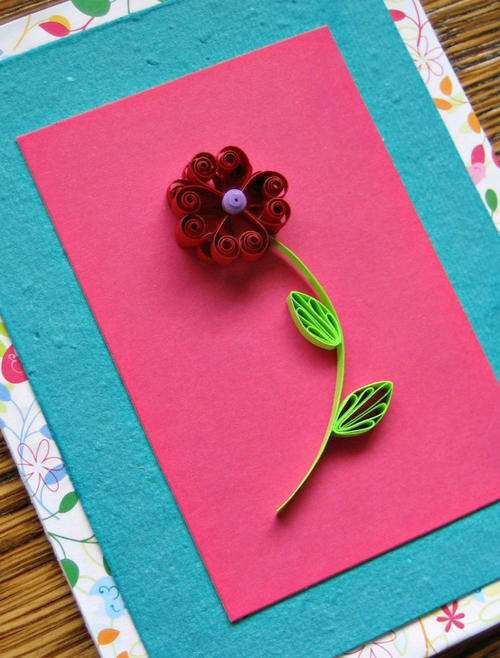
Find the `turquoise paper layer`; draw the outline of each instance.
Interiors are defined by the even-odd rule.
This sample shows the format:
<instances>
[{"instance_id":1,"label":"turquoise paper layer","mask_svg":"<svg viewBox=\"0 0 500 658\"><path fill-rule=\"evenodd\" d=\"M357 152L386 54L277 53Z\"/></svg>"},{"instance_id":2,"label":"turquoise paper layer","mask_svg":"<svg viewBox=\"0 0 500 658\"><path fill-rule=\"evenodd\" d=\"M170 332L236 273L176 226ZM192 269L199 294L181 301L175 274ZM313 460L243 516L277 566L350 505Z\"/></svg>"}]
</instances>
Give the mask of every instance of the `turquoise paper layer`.
<instances>
[{"instance_id":1,"label":"turquoise paper layer","mask_svg":"<svg viewBox=\"0 0 500 658\"><path fill-rule=\"evenodd\" d=\"M231 626L226 617L166 483L157 466L139 422L14 141L17 135L233 56L327 23L338 43L464 307L493 365L500 369L499 349L494 340L495 283L491 274L500 272L495 230L381 1L305 0L253 0L185 0L170 3L3 62L0 68L3 122L0 138L0 186L3 284L0 296L1 309L87 512L142 637L152 657L189 656L331 656L402 623L427 610L498 577L499 506L491 506L333 578ZM443 495L453 495L453 483L443 482ZM378 591L384 591L384 606L380 606ZM30 84L16 86L20 76ZM362 29L369 16L370 31ZM404 90L412 85L411 100Z\"/></svg>"}]
</instances>

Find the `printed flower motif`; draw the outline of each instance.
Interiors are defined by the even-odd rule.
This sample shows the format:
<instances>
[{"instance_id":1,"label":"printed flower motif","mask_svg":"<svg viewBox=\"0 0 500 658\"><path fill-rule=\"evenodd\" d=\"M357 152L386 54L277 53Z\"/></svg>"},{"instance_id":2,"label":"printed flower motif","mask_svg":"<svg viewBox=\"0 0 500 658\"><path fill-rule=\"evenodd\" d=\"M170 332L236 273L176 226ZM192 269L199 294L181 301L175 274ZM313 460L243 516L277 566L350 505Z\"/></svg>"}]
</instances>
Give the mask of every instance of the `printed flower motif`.
<instances>
[{"instance_id":1,"label":"printed flower motif","mask_svg":"<svg viewBox=\"0 0 500 658\"><path fill-rule=\"evenodd\" d=\"M393 655L389 649L391 648L383 645L391 645L396 638L396 633L392 630L391 632L368 644L364 644L351 651L346 652L346 655L353 655L357 658L389 658Z\"/></svg>"},{"instance_id":2,"label":"printed flower motif","mask_svg":"<svg viewBox=\"0 0 500 658\"><path fill-rule=\"evenodd\" d=\"M464 93L460 89L454 90L452 77L446 75L440 80L439 87L440 92L446 97L444 98L440 96L432 98L438 110L444 111L453 112L458 110L467 103Z\"/></svg>"},{"instance_id":3,"label":"printed flower motif","mask_svg":"<svg viewBox=\"0 0 500 658\"><path fill-rule=\"evenodd\" d=\"M39 443L34 451L26 442L18 445L18 453L21 460L19 464L23 469L23 474L26 481L30 483L34 496L45 485L51 491L57 491L59 485L59 481L65 473L64 466L60 457L50 455L50 445L48 440L44 438Z\"/></svg>"},{"instance_id":4,"label":"printed flower motif","mask_svg":"<svg viewBox=\"0 0 500 658\"><path fill-rule=\"evenodd\" d=\"M461 612L457 614L458 604L456 600L451 603L451 608L447 605L442 606L441 609L445 614L445 616L438 616L436 620L443 623L446 621L445 632L449 632L453 625L460 629L464 629L464 624L459 620L465 617L465 613Z\"/></svg>"},{"instance_id":5,"label":"printed flower motif","mask_svg":"<svg viewBox=\"0 0 500 658\"><path fill-rule=\"evenodd\" d=\"M407 43L407 46L414 61L426 84L432 75L439 77L443 75L444 70L439 60L443 54L442 48L438 46L430 47L429 42L426 36L421 35L414 44Z\"/></svg>"},{"instance_id":6,"label":"printed flower motif","mask_svg":"<svg viewBox=\"0 0 500 658\"><path fill-rule=\"evenodd\" d=\"M115 619L125 614L126 611L123 600L117 587L112 577L108 576L105 576L96 581L90 590L90 594L95 595L100 595L103 601L106 613L110 618Z\"/></svg>"},{"instance_id":7,"label":"printed flower motif","mask_svg":"<svg viewBox=\"0 0 500 658\"><path fill-rule=\"evenodd\" d=\"M11 398L11 395L9 389L2 383L0 383L0 401L8 402Z\"/></svg>"},{"instance_id":8,"label":"printed flower motif","mask_svg":"<svg viewBox=\"0 0 500 658\"><path fill-rule=\"evenodd\" d=\"M471 156L471 164L468 168L469 173L474 183L477 184L486 176L485 155L485 150L483 144L478 144L472 149Z\"/></svg>"},{"instance_id":9,"label":"printed flower motif","mask_svg":"<svg viewBox=\"0 0 500 658\"><path fill-rule=\"evenodd\" d=\"M12 344L3 355L1 363L1 370L2 374L7 381L16 384L27 380L27 377L21 362Z\"/></svg>"},{"instance_id":10,"label":"printed flower motif","mask_svg":"<svg viewBox=\"0 0 500 658\"><path fill-rule=\"evenodd\" d=\"M486 168L484 164L478 162L474 163L467 168L472 179L475 184L477 184L486 177Z\"/></svg>"},{"instance_id":11,"label":"printed flower motif","mask_svg":"<svg viewBox=\"0 0 500 658\"><path fill-rule=\"evenodd\" d=\"M71 28L70 23L67 18L61 15L52 15L45 21L39 23L39 27L46 31L49 34L56 37L60 37L67 36L71 32Z\"/></svg>"},{"instance_id":12,"label":"printed flower motif","mask_svg":"<svg viewBox=\"0 0 500 658\"><path fill-rule=\"evenodd\" d=\"M284 176L274 171L258 171L253 173L248 157L239 147L227 146L221 150L217 156L204 152L195 155L185 168L181 179L176 180L168 187L167 198L169 206L179 219L176 229L176 238L179 245L185 248L195 248L198 258L203 261L229 264L241 256L245 261L253 261L263 256L270 244L270 236L276 235L285 224L290 214L290 207L283 197L287 190L287 182Z\"/></svg>"},{"instance_id":13,"label":"printed flower motif","mask_svg":"<svg viewBox=\"0 0 500 658\"><path fill-rule=\"evenodd\" d=\"M44 424L39 430L40 433L45 437L49 439L53 438L52 437L51 433L47 425L48 424Z\"/></svg>"}]
</instances>

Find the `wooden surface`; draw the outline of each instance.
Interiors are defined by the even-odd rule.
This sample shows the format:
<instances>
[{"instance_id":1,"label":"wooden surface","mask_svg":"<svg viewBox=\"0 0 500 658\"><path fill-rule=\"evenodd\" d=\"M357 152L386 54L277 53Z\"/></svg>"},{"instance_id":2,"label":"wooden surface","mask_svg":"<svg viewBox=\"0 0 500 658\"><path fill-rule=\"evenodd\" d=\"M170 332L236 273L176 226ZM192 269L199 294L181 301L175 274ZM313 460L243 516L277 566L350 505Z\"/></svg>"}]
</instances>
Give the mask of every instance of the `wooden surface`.
<instances>
[{"instance_id":1,"label":"wooden surface","mask_svg":"<svg viewBox=\"0 0 500 658\"><path fill-rule=\"evenodd\" d=\"M0 658L95 658L97 653L84 626L71 593L53 555L2 438L0 438ZM424 0L424 5L434 25L481 122L498 153L500 149L500 0ZM500 658L500 632L498 629L463 646L447 652L447 656L478 658ZM0 22L55 3L42 0L0 0Z\"/></svg>"}]
</instances>

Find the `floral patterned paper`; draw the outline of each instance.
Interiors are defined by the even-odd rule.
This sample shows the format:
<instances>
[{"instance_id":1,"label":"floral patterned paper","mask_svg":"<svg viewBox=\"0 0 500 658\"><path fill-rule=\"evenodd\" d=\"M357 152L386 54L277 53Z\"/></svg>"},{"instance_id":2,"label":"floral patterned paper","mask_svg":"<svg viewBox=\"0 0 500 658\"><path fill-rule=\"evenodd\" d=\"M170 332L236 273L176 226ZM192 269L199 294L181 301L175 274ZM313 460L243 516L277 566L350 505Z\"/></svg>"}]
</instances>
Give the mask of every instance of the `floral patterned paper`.
<instances>
[{"instance_id":1,"label":"floral patterned paper","mask_svg":"<svg viewBox=\"0 0 500 658\"><path fill-rule=\"evenodd\" d=\"M21 476L100 654L104 658L143 658L146 653L113 579L66 470L5 327L0 318L0 426ZM496 226L500 229L500 209L497 204L500 193L500 165L452 69L418 0L384 0L405 43ZM460 599L449 603L386 635L344 654L360 658L427 657L488 628L500 621L500 580ZM0 57L11 56L37 46L92 27L136 10L157 4L156 0L72 0L12 21L0 27Z\"/></svg>"},{"instance_id":2,"label":"floral patterned paper","mask_svg":"<svg viewBox=\"0 0 500 658\"><path fill-rule=\"evenodd\" d=\"M454 72L424 11L417 0L384 0L399 32L436 105L461 157L487 208L497 229L500 230L500 163L487 138Z\"/></svg>"},{"instance_id":3,"label":"floral patterned paper","mask_svg":"<svg viewBox=\"0 0 500 658\"><path fill-rule=\"evenodd\" d=\"M140 658L146 656L145 651L103 557L101 550L90 526L32 390L20 361L9 338L4 324L0 321L0 426L23 481L84 617L90 632L102 656L117 658Z\"/></svg>"}]
</instances>

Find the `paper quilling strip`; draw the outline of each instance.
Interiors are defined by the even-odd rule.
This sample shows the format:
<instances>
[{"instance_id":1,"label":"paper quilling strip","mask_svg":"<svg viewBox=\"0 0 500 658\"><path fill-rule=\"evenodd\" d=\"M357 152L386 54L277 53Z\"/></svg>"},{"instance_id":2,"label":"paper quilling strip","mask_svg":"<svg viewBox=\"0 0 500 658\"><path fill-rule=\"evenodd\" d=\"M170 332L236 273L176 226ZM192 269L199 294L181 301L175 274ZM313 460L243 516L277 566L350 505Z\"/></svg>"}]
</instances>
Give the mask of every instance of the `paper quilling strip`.
<instances>
[{"instance_id":1,"label":"paper quilling strip","mask_svg":"<svg viewBox=\"0 0 500 658\"><path fill-rule=\"evenodd\" d=\"M286 177L274 171L253 171L249 159L239 147L227 146L216 156L206 152L195 155L185 168L181 178L171 182L167 192L167 202L178 219L175 233L178 244L185 248L193 248L200 261L227 265L240 258L249 261L258 260L272 246L294 266L310 285L316 296L297 291L290 292L287 302L291 316L303 337L318 348L337 352L337 372L331 412L320 447L306 474L294 490L275 511L278 515L290 503L309 478L332 438L360 435L373 429L383 418L390 404L393 390L393 382L385 380L364 385L342 398L345 367L345 344L340 320L331 299L314 274L296 254L275 237L289 219L290 207L284 198L288 187Z\"/></svg>"}]
</instances>

